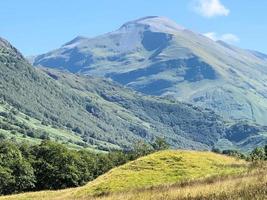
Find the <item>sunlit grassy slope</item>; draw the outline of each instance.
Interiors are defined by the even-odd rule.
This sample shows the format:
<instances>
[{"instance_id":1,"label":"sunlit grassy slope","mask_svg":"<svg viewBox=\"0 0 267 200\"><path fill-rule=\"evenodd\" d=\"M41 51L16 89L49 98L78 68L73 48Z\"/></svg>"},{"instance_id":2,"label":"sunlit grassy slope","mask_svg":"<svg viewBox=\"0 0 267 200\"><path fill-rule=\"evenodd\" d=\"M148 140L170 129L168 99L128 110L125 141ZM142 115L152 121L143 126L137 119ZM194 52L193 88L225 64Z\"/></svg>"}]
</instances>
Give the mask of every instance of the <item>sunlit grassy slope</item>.
<instances>
[{"instance_id":1,"label":"sunlit grassy slope","mask_svg":"<svg viewBox=\"0 0 267 200\"><path fill-rule=\"evenodd\" d=\"M44 132L46 132L51 140L54 140L65 144L70 148L79 149L83 147L78 145L80 143L82 144L83 142L81 137L70 130L63 129L58 127L54 127L50 125L43 125L41 121L16 110L17 114L13 116L12 120L8 121L2 116L0 116L0 124L9 124L12 128L13 126L13 132L12 130L4 130L0 125L0 134L3 134L9 139L15 138L17 141L22 142L28 142L31 144L36 144L41 143L42 139L34 137L30 137L25 134L23 134L18 131L14 131L15 130L19 130L19 126L16 124L20 123L24 125L26 127L35 131ZM14 109L15 108L7 104L1 104L0 102L0 112L10 113L12 109ZM90 146L88 145L87 149L95 151L94 146Z\"/></svg>"},{"instance_id":2,"label":"sunlit grassy slope","mask_svg":"<svg viewBox=\"0 0 267 200\"><path fill-rule=\"evenodd\" d=\"M210 179L204 180L200 182L193 182L185 186L178 185L164 186L157 187L152 189L148 189L123 193L114 193L106 196L93 198L83 198L83 200L146 200L253 200L266 200L267 192L267 175L264 171L260 171L257 173L250 173L244 176L231 176L226 178Z\"/></svg>"},{"instance_id":3,"label":"sunlit grassy slope","mask_svg":"<svg viewBox=\"0 0 267 200\"><path fill-rule=\"evenodd\" d=\"M106 174L101 176L95 180L82 187L53 192L45 192L29 193L0 198L0 200L4 199L9 200L15 199L20 200L40 199L45 200L62 199L66 200L71 199L91 199L93 196L107 193L118 192L127 192L139 189L149 188L153 186L163 186L184 182L200 180L210 177L241 174L247 170L247 162L238 160L234 158L208 152L180 151L170 150L152 154L112 170Z\"/></svg>"},{"instance_id":4,"label":"sunlit grassy slope","mask_svg":"<svg viewBox=\"0 0 267 200\"><path fill-rule=\"evenodd\" d=\"M122 191L134 189L174 183L181 181L185 181L212 176L219 175L233 174L241 172L245 169L245 163L235 159L212 153L206 152L182 151L163 151L165 152L160 152L144 157L120 167L114 169L90 183L79 191L78 194L82 194L86 193L91 194L97 194L101 193Z\"/></svg>"}]
</instances>

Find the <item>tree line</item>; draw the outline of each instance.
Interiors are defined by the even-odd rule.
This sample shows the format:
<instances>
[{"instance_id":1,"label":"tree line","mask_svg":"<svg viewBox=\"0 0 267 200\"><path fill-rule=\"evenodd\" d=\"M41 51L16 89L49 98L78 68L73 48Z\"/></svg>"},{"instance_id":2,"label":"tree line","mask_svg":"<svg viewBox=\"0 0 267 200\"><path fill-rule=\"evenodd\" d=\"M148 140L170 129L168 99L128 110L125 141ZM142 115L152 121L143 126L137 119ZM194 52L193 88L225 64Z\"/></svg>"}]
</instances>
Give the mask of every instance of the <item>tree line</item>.
<instances>
[{"instance_id":1,"label":"tree line","mask_svg":"<svg viewBox=\"0 0 267 200\"><path fill-rule=\"evenodd\" d=\"M252 150L249 154L245 154L237 150L224 150L222 151L216 148L213 148L212 151L216 153L227 155L235 157L249 161L253 162L262 161L267 161L267 145L263 146L265 147L257 147Z\"/></svg>"}]
</instances>

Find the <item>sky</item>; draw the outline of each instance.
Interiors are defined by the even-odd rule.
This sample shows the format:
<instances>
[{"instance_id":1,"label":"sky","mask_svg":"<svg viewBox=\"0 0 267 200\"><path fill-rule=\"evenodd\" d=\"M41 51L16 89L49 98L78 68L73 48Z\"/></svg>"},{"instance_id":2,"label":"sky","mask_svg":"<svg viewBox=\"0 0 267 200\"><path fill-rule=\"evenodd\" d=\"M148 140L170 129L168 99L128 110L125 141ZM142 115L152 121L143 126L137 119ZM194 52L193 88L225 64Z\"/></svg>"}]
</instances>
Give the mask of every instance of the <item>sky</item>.
<instances>
[{"instance_id":1,"label":"sky","mask_svg":"<svg viewBox=\"0 0 267 200\"><path fill-rule=\"evenodd\" d=\"M170 18L175 21L180 25L196 32L201 33L215 40L222 40L240 47L259 51L267 54L267 0L261 0L247 1L241 0L42 0L2 0L0 6L0 36L8 40L26 56L41 54L59 47L77 36L81 36L92 37L112 31L117 29L126 22L146 16L164 16Z\"/></svg>"}]
</instances>

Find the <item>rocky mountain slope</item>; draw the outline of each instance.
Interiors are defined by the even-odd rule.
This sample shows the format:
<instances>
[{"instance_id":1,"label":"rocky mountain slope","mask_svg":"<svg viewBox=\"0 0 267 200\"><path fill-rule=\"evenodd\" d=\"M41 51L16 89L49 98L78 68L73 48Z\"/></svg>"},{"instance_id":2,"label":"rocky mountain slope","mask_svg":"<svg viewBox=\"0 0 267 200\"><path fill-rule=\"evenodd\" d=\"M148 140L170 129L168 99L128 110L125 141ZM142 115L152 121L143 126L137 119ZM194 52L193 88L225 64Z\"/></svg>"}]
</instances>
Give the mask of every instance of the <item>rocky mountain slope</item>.
<instances>
[{"instance_id":1,"label":"rocky mountain slope","mask_svg":"<svg viewBox=\"0 0 267 200\"><path fill-rule=\"evenodd\" d=\"M117 30L94 38L78 37L67 43L58 49L36 57L33 63L37 66L41 65L48 67L63 69L76 73L96 76L108 77L122 84L144 93L159 96L170 96L182 101L188 102L198 106L212 109L229 120L247 120L261 124L267 124L267 91L266 87L267 73L267 56L259 52L244 50L220 41L216 42L200 34L191 31L178 25L174 22L164 17L151 16L126 23Z\"/></svg>"}]
</instances>

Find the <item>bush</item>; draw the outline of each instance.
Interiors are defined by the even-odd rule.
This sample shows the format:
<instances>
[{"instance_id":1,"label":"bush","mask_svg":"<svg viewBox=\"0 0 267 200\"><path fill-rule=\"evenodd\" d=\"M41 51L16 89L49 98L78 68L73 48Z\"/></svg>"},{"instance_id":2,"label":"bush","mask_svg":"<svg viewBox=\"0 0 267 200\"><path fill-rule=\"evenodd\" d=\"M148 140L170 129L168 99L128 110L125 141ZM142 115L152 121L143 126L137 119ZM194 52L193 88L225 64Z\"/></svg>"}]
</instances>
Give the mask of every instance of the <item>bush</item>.
<instances>
[{"instance_id":1,"label":"bush","mask_svg":"<svg viewBox=\"0 0 267 200\"><path fill-rule=\"evenodd\" d=\"M266 158L265 149L263 148L258 147L256 148L251 152L250 157L252 161L256 161L265 160Z\"/></svg>"},{"instance_id":2,"label":"bush","mask_svg":"<svg viewBox=\"0 0 267 200\"><path fill-rule=\"evenodd\" d=\"M2 133L0 133L0 141L2 141L6 139L7 139L6 135Z\"/></svg>"},{"instance_id":3,"label":"bush","mask_svg":"<svg viewBox=\"0 0 267 200\"><path fill-rule=\"evenodd\" d=\"M157 137L154 143L152 143L152 146L155 151L157 151L169 149L170 145L162 138Z\"/></svg>"}]
</instances>

